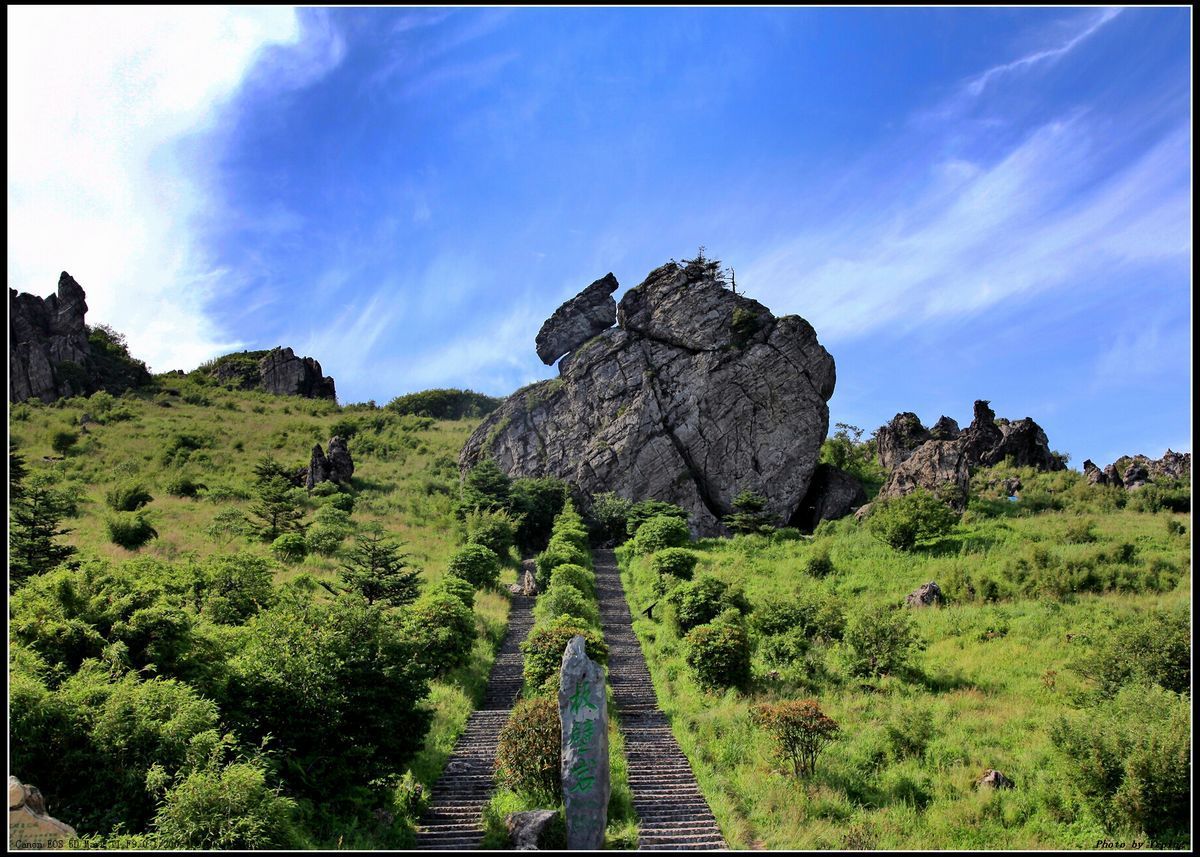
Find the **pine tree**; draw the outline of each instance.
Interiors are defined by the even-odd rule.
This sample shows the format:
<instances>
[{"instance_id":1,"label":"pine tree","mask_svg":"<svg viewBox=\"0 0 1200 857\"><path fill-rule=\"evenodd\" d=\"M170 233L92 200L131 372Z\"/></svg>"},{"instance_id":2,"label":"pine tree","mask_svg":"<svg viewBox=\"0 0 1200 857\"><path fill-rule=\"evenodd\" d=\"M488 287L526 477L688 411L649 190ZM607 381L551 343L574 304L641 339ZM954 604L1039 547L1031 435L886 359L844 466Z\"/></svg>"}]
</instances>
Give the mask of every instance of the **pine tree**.
<instances>
[{"instance_id":1,"label":"pine tree","mask_svg":"<svg viewBox=\"0 0 1200 857\"><path fill-rule=\"evenodd\" d=\"M305 513L296 500L291 482L287 478L285 469L271 458L266 456L255 465L257 500L250 508L251 514L259 520L256 526L261 536L268 541L273 541L282 533L302 530L304 526L301 521Z\"/></svg>"},{"instance_id":2,"label":"pine tree","mask_svg":"<svg viewBox=\"0 0 1200 857\"><path fill-rule=\"evenodd\" d=\"M764 496L748 491L741 491L733 501L734 513L724 517L723 522L728 528L736 533L770 532L776 525L777 521L771 514L764 512L767 501Z\"/></svg>"},{"instance_id":3,"label":"pine tree","mask_svg":"<svg viewBox=\"0 0 1200 857\"><path fill-rule=\"evenodd\" d=\"M27 483L19 483L13 493L10 511L10 554L9 565L10 587L18 585L31 575L44 573L70 558L76 552L74 547L57 543L55 539L71 531L58 527L68 508L66 498L53 485L47 476L39 474L29 479ZM15 466L10 452L10 480L18 468L23 468L23 463Z\"/></svg>"},{"instance_id":4,"label":"pine tree","mask_svg":"<svg viewBox=\"0 0 1200 857\"><path fill-rule=\"evenodd\" d=\"M420 589L420 569L408 566L405 561L409 555L401 553L398 545L386 538L382 530L375 526L359 536L355 546L347 557L347 564L343 566L342 580L350 590L358 592L371 604L378 601L394 608L415 601Z\"/></svg>"}]
</instances>

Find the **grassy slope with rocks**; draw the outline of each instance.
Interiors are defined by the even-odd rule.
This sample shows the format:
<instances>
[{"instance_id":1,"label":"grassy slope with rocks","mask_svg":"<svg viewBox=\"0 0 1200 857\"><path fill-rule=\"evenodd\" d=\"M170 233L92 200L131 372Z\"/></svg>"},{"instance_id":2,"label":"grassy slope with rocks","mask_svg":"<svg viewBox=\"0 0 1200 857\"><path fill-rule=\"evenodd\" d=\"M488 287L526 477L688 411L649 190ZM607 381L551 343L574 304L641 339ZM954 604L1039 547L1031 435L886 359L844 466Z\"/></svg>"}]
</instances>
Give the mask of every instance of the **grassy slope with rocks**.
<instances>
[{"instance_id":1,"label":"grassy slope with rocks","mask_svg":"<svg viewBox=\"0 0 1200 857\"><path fill-rule=\"evenodd\" d=\"M71 500L75 512L61 521L71 531L59 540L78 548L76 559L99 558L115 565L147 557L177 568L244 550L272 563L276 587L306 575L333 585L344 558L313 553L292 564L276 559L270 544L219 525L220 520L236 521L254 505L254 464L269 454L291 471L307 463L313 443L325 444L334 433L347 437L354 460L352 530L360 532L374 523L401 543L410 564L421 567L424 590L438 581L463 537L452 510L458 493L457 453L476 420L451 421L403 415L385 409L232 390L171 375L159 377L150 392L114 397L105 393L43 405L32 401L10 409L10 438L32 478L45 473ZM410 767L427 789L435 781L485 682L508 613L507 598L486 588L475 594L476 642L467 663L434 680L422 706L432 711L432 723ZM392 808L396 821L363 822L344 815L302 831L299 840L311 846L395 847L407 841L402 811ZM142 483L154 498L143 510L158 536L135 552L112 543L106 523L113 515L105 496L116 484ZM315 496L299 501L310 524L327 498ZM63 456L53 451L54 435L77 436ZM172 496L188 480L201 486L193 497ZM55 783L35 782L47 795L54 811ZM81 829L81 833L108 833L107 829ZM354 544L353 534L343 542L343 549ZM316 600L331 597L316 589Z\"/></svg>"},{"instance_id":2,"label":"grassy slope with rocks","mask_svg":"<svg viewBox=\"0 0 1200 857\"><path fill-rule=\"evenodd\" d=\"M660 701L732 848L1093 848L1100 839L1187 844L1190 525L1188 514L1135 510L1158 505L1085 483L1076 473L1044 474L1000 468L975 475L971 508L950 533L905 552L893 550L851 518L823 525L812 540L788 533L705 540L687 546L699 558L693 580L708 574L739 589L751 609L743 622L755 642L750 673L741 689L702 690L686 660L688 646L672 626L674 610L657 592L652 560L631 541L618 550L633 612ZM808 778L798 779L772 756L772 740L751 721L751 710L758 702L814 698L841 729ZM919 643L906 664L876 676L855 674L850 627L867 615L891 616L891 609L907 612ZM901 608L906 594L928 581L938 581L950 599L946 607L915 610ZM772 602L806 606L784 623L806 628L790 634L764 620ZM987 769L998 769L1017 783L1014 790L976 789L975 780ZM1025 485L1020 503L1011 503L988 487L1018 472ZM1156 684L1173 685L1182 695L1162 691ZM654 619L640 615L655 600Z\"/></svg>"}]
</instances>

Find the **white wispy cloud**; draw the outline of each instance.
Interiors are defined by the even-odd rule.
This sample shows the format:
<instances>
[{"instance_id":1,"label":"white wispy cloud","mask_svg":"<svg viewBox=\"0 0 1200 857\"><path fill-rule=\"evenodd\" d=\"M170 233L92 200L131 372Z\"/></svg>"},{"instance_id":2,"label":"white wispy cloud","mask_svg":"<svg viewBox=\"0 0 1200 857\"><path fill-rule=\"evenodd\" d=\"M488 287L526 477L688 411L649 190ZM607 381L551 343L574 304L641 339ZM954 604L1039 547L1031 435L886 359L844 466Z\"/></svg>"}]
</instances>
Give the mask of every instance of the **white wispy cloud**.
<instances>
[{"instance_id":1,"label":"white wispy cloud","mask_svg":"<svg viewBox=\"0 0 1200 857\"><path fill-rule=\"evenodd\" d=\"M1015 60L994 66L971 79L967 84L966 89L971 95L978 96L984 91L990 81L1000 75L1030 67L1040 63L1057 60L1068 53L1107 23L1117 17L1121 12L1121 8L1106 8L1098 11L1085 26L1082 30L1076 33L1063 43L1055 47L1032 52Z\"/></svg>"},{"instance_id":2,"label":"white wispy cloud","mask_svg":"<svg viewBox=\"0 0 1200 857\"><path fill-rule=\"evenodd\" d=\"M52 292L60 270L70 271L88 292L89 322L108 322L127 335L132 352L158 370L190 367L233 346L205 317L206 300L222 282L223 271L208 268L195 245L190 225L209 200L198 166L174 146L182 137L213 129L222 105L238 90L257 60L269 61L271 85L285 88L305 85L341 59L339 43L316 16L302 29L294 11L286 8L155 7L51 8L26 6L8 8L8 271L10 287L42 295Z\"/></svg>"}]
</instances>

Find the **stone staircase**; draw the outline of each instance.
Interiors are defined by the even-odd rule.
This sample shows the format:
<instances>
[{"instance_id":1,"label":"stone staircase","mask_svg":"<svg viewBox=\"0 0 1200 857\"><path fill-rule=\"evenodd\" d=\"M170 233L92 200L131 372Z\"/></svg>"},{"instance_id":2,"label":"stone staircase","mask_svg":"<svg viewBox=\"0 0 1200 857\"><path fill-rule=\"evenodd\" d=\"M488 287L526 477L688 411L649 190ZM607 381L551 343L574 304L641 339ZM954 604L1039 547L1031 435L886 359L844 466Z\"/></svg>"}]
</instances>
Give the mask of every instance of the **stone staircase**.
<instances>
[{"instance_id":1,"label":"stone staircase","mask_svg":"<svg viewBox=\"0 0 1200 857\"><path fill-rule=\"evenodd\" d=\"M594 554L597 590L604 636L609 647L608 676L625 741L628 775L635 809L640 821L639 849L703 850L726 849L725 840L663 713L659 709L656 695L640 645L632 629L632 619L613 553L609 550L597 550Z\"/></svg>"},{"instance_id":2,"label":"stone staircase","mask_svg":"<svg viewBox=\"0 0 1200 857\"><path fill-rule=\"evenodd\" d=\"M533 597L513 594L506 635L493 665L480 708L471 714L443 772L432 790L430 805L419 821L415 847L419 849L469 850L479 848L484 832L480 816L493 791L493 770L499 735L523 686L523 657L519 648L531 629Z\"/></svg>"}]
</instances>

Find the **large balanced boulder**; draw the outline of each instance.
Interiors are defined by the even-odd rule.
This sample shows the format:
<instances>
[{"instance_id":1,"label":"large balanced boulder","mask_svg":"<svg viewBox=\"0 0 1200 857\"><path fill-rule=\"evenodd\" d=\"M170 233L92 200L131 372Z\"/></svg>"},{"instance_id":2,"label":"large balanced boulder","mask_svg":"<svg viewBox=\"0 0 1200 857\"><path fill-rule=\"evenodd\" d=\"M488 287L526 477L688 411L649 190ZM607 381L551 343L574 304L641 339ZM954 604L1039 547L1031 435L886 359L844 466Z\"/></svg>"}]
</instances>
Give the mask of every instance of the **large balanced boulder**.
<instances>
[{"instance_id":1,"label":"large balanced boulder","mask_svg":"<svg viewBox=\"0 0 1200 857\"><path fill-rule=\"evenodd\" d=\"M298 357L290 347L276 347L260 359L259 368L261 389L269 393L279 395L294 395L309 398L336 399L334 379L323 375L319 362L312 357Z\"/></svg>"},{"instance_id":2,"label":"large balanced boulder","mask_svg":"<svg viewBox=\"0 0 1200 857\"><path fill-rule=\"evenodd\" d=\"M612 296L619 284L611 272L604 277L595 281L570 300L561 305L543 325L536 337L536 350L540 360L549 365L603 331L613 326L616 320L617 305Z\"/></svg>"},{"instance_id":3,"label":"large balanced boulder","mask_svg":"<svg viewBox=\"0 0 1200 857\"><path fill-rule=\"evenodd\" d=\"M585 496L610 491L631 500L656 499L675 503L687 510L692 531L706 536L723 532L720 518L733 512L733 499L743 490L767 497L765 511L781 523L790 519L806 495L828 427L828 400L835 386L835 362L818 341L812 326L798 316L776 317L762 304L726 289L708 265L669 263L659 268L621 298L617 313L618 327L606 329L559 361L559 377L518 390L484 420L464 445L459 462L464 470L489 457L512 477L554 476L573 483Z\"/></svg>"}]
</instances>

